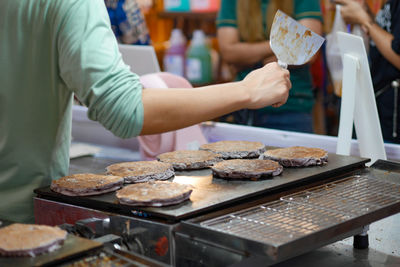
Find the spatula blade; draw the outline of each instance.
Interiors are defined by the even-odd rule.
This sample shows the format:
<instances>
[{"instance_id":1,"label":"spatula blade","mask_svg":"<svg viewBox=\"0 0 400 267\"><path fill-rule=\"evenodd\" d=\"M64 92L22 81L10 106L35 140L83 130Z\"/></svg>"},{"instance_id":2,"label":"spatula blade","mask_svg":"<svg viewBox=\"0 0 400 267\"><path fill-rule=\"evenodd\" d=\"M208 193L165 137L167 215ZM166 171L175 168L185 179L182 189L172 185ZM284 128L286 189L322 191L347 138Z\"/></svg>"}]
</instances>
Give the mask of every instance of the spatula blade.
<instances>
[{"instance_id":1,"label":"spatula blade","mask_svg":"<svg viewBox=\"0 0 400 267\"><path fill-rule=\"evenodd\" d=\"M270 36L270 42L271 48L279 61L283 62L289 65L301 65L307 63L319 49L323 43L325 39L320 36L279 10L276 13L271 29Z\"/></svg>"}]
</instances>

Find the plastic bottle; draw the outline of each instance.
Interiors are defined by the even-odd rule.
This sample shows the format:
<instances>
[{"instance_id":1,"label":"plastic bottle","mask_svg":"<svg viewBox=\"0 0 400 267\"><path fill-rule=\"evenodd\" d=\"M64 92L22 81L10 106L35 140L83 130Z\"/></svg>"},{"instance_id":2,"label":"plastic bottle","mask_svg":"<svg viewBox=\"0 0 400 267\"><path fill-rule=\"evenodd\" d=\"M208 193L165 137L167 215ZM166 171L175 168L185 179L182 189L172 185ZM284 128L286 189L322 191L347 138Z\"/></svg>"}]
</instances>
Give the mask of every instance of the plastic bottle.
<instances>
[{"instance_id":1,"label":"plastic bottle","mask_svg":"<svg viewBox=\"0 0 400 267\"><path fill-rule=\"evenodd\" d=\"M163 60L164 67L164 71L178 75L184 77L185 59L185 51L186 41L180 29L172 29L171 36L169 42L170 46L167 50Z\"/></svg>"},{"instance_id":2,"label":"plastic bottle","mask_svg":"<svg viewBox=\"0 0 400 267\"><path fill-rule=\"evenodd\" d=\"M194 85L200 85L210 83L212 80L212 71L210 50L205 42L205 36L202 30L199 30L194 31L192 40L186 54L186 76L189 81Z\"/></svg>"}]
</instances>

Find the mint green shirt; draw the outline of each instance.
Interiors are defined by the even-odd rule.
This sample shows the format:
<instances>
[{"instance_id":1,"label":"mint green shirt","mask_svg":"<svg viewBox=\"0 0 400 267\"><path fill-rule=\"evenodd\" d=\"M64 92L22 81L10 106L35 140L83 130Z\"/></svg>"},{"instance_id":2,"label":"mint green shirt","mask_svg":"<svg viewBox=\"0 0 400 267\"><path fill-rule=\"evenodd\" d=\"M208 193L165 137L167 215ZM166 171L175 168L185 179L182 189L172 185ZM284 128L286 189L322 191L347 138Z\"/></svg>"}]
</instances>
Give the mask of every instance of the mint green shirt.
<instances>
[{"instance_id":1,"label":"mint green shirt","mask_svg":"<svg viewBox=\"0 0 400 267\"><path fill-rule=\"evenodd\" d=\"M88 108L88 115L90 119L98 121L117 136L124 138L136 136L141 132L143 121L142 88L138 76L130 72L128 67L122 61L103 0L0 0L0 218L24 222L33 220L33 189L50 184L51 180L67 175L69 166L69 150L71 126L71 107L74 93Z\"/></svg>"},{"instance_id":2,"label":"mint green shirt","mask_svg":"<svg viewBox=\"0 0 400 267\"><path fill-rule=\"evenodd\" d=\"M314 99L312 89L312 79L309 65L305 65L301 67L290 69L290 76L292 87L289 93L289 97L285 105L278 108L267 107L262 109L265 113L297 112L306 112L311 113L312 108L314 103ZM319 0L293 0L294 14L289 14L297 20L308 18L318 19L322 21L322 16L320 8ZM237 0L221 0L221 7L217 19L216 24L218 28L223 27L231 27L238 28L237 23L237 17L236 10ZM247 74L253 70L263 66L262 61L242 71L237 74L236 80L241 80L245 78ZM266 22L266 12L271 0L262 0L261 5L263 20L263 24L265 32L267 31ZM265 40L270 39L266 35Z\"/></svg>"}]
</instances>

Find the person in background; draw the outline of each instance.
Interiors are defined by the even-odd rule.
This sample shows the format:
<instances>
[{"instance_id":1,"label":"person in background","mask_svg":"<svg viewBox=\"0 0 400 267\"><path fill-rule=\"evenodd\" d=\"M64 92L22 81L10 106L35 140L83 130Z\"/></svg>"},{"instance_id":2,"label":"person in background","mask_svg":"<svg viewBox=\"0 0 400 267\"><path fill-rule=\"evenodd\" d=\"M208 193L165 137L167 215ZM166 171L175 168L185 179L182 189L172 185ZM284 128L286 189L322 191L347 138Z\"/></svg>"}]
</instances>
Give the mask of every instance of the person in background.
<instances>
[{"instance_id":1,"label":"person in background","mask_svg":"<svg viewBox=\"0 0 400 267\"><path fill-rule=\"evenodd\" d=\"M111 24L112 29L117 38L119 42L124 44L141 45L149 45L151 42L149 33L144 17L136 0L104 0L110 18Z\"/></svg>"},{"instance_id":2,"label":"person in background","mask_svg":"<svg viewBox=\"0 0 400 267\"><path fill-rule=\"evenodd\" d=\"M336 0L334 3L342 5L341 10L341 14L346 23L362 25L361 26L370 38L370 48L369 53L371 64L371 74L375 92L378 111L383 137L386 142L400 143L400 99L399 95L400 71L400 1L396 0L388 0L374 19L368 10L367 6L352 0Z\"/></svg>"},{"instance_id":3,"label":"person in background","mask_svg":"<svg viewBox=\"0 0 400 267\"><path fill-rule=\"evenodd\" d=\"M33 222L33 189L50 185L52 179L57 179L68 174L69 166L69 151L71 135L72 100L74 93L88 109L88 118L99 122L107 129L117 136L123 138L165 132L189 126L244 108L256 109L269 105L281 105L286 102L290 87L289 72L280 68L276 63L269 64L252 72L242 81L196 88L191 90L177 89L166 90L154 88L143 90L138 75L132 73L122 60L117 41L111 28L109 17L103 0L36 0L1 0L0 5L0 159L0 218L21 222Z\"/></svg>"},{"instance_id":4,"label":"person in background","mask_svg":"<svg viewBox=\"0 0 400 267\"><path fill-rule=\"evenodd\" d=\"M219 46L223 60L234 67L237 71L236 80L241 80L251 71L269 62L275 62L276 58L270 47L269 40L269 34L275 13L279 9L291 16L316 33L321 35L322 27L319 0L254 0L250 1L244 0L222 0L220 10L216 21ZM229 122L234 116L234 122L256 126L285 130L305 132L313 132L312 110L314 102L312 79L309 64L303 66L290 68L291 72L291 81L293 85L288 102L280 108L268 107L251 112L243 110L221 119Z\"/></svg>"}]
</instances>

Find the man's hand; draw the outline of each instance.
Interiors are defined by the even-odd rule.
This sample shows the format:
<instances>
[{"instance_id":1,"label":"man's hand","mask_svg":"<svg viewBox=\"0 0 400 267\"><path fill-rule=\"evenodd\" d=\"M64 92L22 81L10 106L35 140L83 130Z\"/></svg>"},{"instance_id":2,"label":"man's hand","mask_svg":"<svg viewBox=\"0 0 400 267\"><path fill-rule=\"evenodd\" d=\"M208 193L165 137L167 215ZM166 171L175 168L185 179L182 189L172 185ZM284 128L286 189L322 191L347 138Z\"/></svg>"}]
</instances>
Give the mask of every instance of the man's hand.
<instances>
[{"instance_id":1,"label":"man's hand","mask_svg":"<svg viewBox=\"0 0 400 267\"><path fill-rule=\"evenodd\" d=\"M271 63L266 65L262 68L255 70L248 74L242 82L242 84L247 91L249 92L251 100L247 108L252 109L256 109L271 105L275 107L279 107L286 103L289 93L291 87L290 76L289 71L281 68L277 63Z\"/></svg>"},{"instance_id":2,"label":"man's hand","mask_svg":"<svg viewBox=\"0 0 400 267\"><path fill-rule=\"evenodd\" d=\"M364 29L365 28L373 21L371 17L368 13L365 5L361 4L359 1L349 0L335 0L334 2L337 4L341 5L341 13L342 17L346 23L355 24L361 25Z\"/></svg>"}]
</instances>

